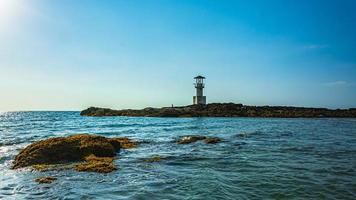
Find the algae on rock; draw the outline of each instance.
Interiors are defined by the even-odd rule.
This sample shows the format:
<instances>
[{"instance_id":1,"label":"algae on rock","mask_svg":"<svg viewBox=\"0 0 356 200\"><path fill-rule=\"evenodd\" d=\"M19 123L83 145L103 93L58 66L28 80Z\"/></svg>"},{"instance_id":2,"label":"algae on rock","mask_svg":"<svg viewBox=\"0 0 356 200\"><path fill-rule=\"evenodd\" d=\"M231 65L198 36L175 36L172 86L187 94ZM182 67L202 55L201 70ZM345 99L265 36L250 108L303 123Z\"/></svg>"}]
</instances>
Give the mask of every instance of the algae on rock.
<instances>
[{"instance_id":1,"label":"algae on rock","mask_svg":"<svg viewBox=\"0 0 356 200\"><path fill-rule=\"evenodd\" d=\"M187 144L195 142L199 140L203 140L207 138L205 136L191 135L189 136L184 136L180 138L177 142L179 144Z\"/></svg>"},{"instance_id":2,"label":"algae on rock","mask_svg":"<svg viewBox=\"0 0 356 200\"><path fill-rule=\"evenodd\" d=\"M108 173L113 171L117 169L114 165L113 163L114 159L113 157L96 157L95 155L91 155L85 158L86 162L75 165L75 167L74 169L78 171L85 171L103 173Z\"/></svg>"},{"instance_id":3,"label":"algae on rock","mask_svg":"<svg viewBox=\"0 0 356 200\"><path fill-rule=\"evenodd\" d=\"M215 144L221 141L221 139L216 137L210 137L212 138L207 138L203 141L205 141L205 143L210 144Z\"/></svg>"},{"instance_id":4,"label":"algae on rock","mask_svg":"<svg viewBox=\"0 0 356 200\"><path fill-rule=\"evenodd\" d=\"M188 136L184 136L180 138L177 142L179 144L188 144L192 143L202 140L206 141L204 142L208 144L213 144L217 143L221 141L221 139L216 137L210 137L195 135L190 135Z\"/></svg>"},{"instance_id":5,"label":"algae on rock","mask_svg":"<svg viewBox=\"0 0 356 200\"><path fill-rule=\"evenodd\" d=\"M35 179L35 181L41 184L49 184L56 180L57 180L57 178L52 176L48 176L46 177L42 177Z\"/></svg>"},{"instance_id":6,"label":"algae on rock","mask_svg":"<svg viewBox=\"0 0 356 200\"><path fill-rule=\"evenodd\" d=\"M112 162L120 148L132 148L136 146L136 143L127 138L106 138L102 136L85 134L79 134L66 137L49 138L49 139L39 141L29 145L16 156L12 168L15 169L31 166L35 169L42 170L48 168L48 166L52 167L58 164L63 164L86 161L73 167L79 171L93 171L106 173L116 169Z\"/></svg>"}]
</instances>

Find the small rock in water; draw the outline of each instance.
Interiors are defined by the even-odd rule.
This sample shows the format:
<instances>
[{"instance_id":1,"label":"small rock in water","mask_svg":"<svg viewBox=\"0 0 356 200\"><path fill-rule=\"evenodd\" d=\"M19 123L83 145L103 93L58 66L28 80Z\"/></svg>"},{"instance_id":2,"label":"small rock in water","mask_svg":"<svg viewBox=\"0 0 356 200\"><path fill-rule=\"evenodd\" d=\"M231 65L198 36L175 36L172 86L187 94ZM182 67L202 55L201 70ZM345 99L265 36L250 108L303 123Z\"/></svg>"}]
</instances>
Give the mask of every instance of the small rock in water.
<instances>
[{"instance_id":1,"label":"small rock in water","mask_svg":"<svg viewBox=\"0 0 356 200\"><path fill-rule=\"evenodd\" d=\"M55 180L57 180L57 178L52 176L48 176L46 177L42 177L35 179L35 181L41 184L49 184L53 182Z\"/></svg>"},{"instance_id":2,"label":"small rock in water","mask_svg":"<svg viewBox=\"0 0 356 200\"><path fill-rule=\"evenodd\" d=\"M181 138L176 142L179 144L187 144L195 142L199 140L203 140L207 138L204 136L185 136Z\"/></svg>"},{"instance_id":3,"label":"small rock in water","mask_svg":"<svg viewBox=\"0 0 356 200\"><path fill-rule=\"evenodd\" d=\"M216 137L212 137L210 138L206 138L204 141L208 144L215 144L221 141L221 139Z\"/></svg>"},{"instance_id":4,"label":"small rock in water","mask_svg":"<svg viewBox=\"0 0 356 200\"><path fill-rule=\"evenodd\" d=\"M162 156L157 155L159 156L154 156L150 158L145 159L144 162L150 163L154 162L158 162L164 159L166 159L166 157Z\"/></svg>"},{"instance_id":5,"label":"small rock in water","mask_svg":"<svg viewBox=\"0 0 356 200\"><path fill-rule=\"evenodd\" d=\"M209 137L203 136L194 135L190 136L184 136L177 141L178 144L187 144L195 142L200 140L204 140L205 142L205 143L209 144L213 144L217 143L221 141L221 139L216 137Z\"/></svg>"}]
</instances>

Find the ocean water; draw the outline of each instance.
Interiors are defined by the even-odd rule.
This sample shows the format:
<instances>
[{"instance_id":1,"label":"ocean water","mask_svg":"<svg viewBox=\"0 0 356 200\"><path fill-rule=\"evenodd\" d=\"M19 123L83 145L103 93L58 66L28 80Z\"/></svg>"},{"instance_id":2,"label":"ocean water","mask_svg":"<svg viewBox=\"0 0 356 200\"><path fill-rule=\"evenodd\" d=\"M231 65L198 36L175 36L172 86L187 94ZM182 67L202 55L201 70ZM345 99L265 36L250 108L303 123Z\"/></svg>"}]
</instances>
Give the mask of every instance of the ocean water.
<instances>
[{"instance_id":1,"label":"ocean water","mask_svg":"<svg viewBox=\"0 0 356 200\"><path fill-rule=\"evenodd\" d=\"M133 117L108 117L100 118L79 116L79 112L10 112L0 114L0 199L200 199L356 199L356 119L280 119L258 118L155 118ZM14 156L23 148L32 142L51 137L71 135L78 133L98 134L108 137L126 136L144 142L136 149L121 151L115 163L118 170L108 174L81 172L70 170L39 172L26 169L18 170L10 170ZM178 137L191 134L211 136L223 138L223 142L211 146L202 142L180 146L174 142ZM37 184L33 179L48 175L55 176L59 179L51 184ZM143 159L154 155L167 156L167 159L156 163L144 163Z\"/></svg>"}]
</instances>

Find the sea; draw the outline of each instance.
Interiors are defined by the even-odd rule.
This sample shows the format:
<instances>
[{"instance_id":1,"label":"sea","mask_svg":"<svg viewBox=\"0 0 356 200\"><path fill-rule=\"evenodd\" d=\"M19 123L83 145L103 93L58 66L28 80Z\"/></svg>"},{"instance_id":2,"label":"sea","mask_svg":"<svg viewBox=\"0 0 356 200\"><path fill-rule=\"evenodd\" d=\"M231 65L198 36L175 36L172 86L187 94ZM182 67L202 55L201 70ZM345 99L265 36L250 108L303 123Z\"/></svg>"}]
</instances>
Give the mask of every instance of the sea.
<instances>
[{"instance_id":1,"label":"sea","mask_svg":"<svg viewBox=\"0 0 356 200\"><path fill-rule=\"evenodd\" d=\"M201 200L221 199L356 199L356 119L334 118L311 119L301 118L292 119L276 118L166 118L132 117L81 117L79 112L2 112L0 116L0 199L143 199L178 199ZM19 151L33 142L53 137L66 136L80 133L96 134L108 137L128 137L141 142L137 148L120 151L115 161L116 171L106 174L68 170L57 170L40 172L27 169L11 170L12 162ZM199 135L222 138L222 142L215 144L206 144L201 141L195 143L182 145L175 142L178 138L187 135ZM54 176L58 179L51 184L40 184L34 181L37 177ZM160 162L148 163L143 161L153 156L165 156Z\"/></svg>"}]
</instances>

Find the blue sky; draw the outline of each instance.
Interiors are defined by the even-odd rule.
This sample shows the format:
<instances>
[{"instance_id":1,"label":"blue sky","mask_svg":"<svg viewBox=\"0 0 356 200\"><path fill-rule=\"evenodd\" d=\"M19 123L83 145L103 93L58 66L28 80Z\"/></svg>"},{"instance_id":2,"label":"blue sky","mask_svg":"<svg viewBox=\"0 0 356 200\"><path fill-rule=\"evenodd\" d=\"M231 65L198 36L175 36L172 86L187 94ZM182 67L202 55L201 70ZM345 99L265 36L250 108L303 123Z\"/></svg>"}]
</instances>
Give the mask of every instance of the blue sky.
<instances>
[{"instance_id":1,"label":"blue sky","mask_svg":"<svg viewBox=\"0 0 356 200\"><path fill-rule=\"evenodd\" d=\"M283 105L340 108L356 107L356 1L350 0L331 1L327 0L289 1L285 0L253 1L234 1L134 0L127 1L91 0L0 0L0 110L80 110L90 106L96 106L116 108L140 108L191 104L194 93L193 78L197 73L207 77L205 94L208 102L233 102L251 105Z\"/></svg>"}]
</instances>

